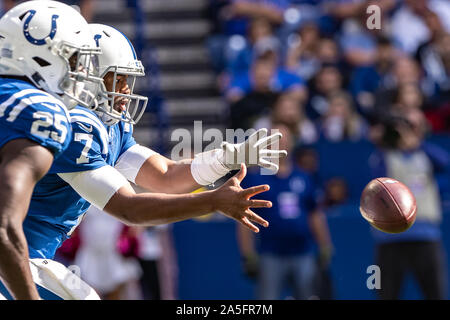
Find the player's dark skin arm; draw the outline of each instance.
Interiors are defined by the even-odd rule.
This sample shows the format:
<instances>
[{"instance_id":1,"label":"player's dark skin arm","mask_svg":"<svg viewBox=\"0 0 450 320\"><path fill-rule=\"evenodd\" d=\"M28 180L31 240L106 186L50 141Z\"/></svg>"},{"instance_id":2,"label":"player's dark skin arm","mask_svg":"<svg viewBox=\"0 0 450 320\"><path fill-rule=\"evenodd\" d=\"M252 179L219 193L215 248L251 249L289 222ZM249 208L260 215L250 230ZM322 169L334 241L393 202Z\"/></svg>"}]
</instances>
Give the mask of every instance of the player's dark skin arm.
<instances>
[{"instance_id":1,"label":"player's dark skin arm","mask_svg":"<svg viewBox=\"0 0 450 320\"><path fill-rule=\"evenodd\" d=\"M42 178L49 169L53 161L53 154L47 149L27 139L16 139L6 144L0 151L0 276L2 281L15 299L40 299L32 277L29 265L29 256L26 238L23 232L22 224L27 212L32 193L36 182Z\"/></svg>"},{"instance_id":2,"label":"player's dark skin arm","mask_svg":"<svg viewBox=\"0 0 450 320\"><path fill-rule=\"evenodd\" d=\"M240 171L233 177L217 189L200 193L175 195L171 194L151 193L136 194L129 184L124 186L117 191L105 206L104 210L126 223L133 225L154 225L171 223L188 219L203 215L211 212L218 211L229 217L234 219L253 231L258 233L259 229L251 222L255 222L266 227L268 226L268 222L253 212L250 208L256 208L271 207L271 202L263 200L251 200L250 198L269 189L269 185L262 185L244 189L240 188L240 183L246 175L246 168L243 164Z\"/></svg>"},{"instance_id":3,"label":"player's dark skin arm","mask_svg":"<svg viewBox=\"0 0 450 320\"><path fill-rule=\"evenodd\" d=\"M173 194L191 192L201 187L193 178L191 172L191 159L176 161L171 160L161 155L157 154L148 158L144 163L138 173L135 180L137 185L151 192L160 192Z\"/></svg>"}]
</instances>

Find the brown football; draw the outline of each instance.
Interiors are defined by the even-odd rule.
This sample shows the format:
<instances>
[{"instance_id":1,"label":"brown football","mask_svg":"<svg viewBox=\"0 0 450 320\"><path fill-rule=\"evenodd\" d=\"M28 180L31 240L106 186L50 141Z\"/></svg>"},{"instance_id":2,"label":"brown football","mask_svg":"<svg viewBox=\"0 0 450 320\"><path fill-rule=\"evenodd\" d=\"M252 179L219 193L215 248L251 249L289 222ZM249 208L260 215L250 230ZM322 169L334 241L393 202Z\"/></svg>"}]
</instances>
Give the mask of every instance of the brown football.
<instances>
[{"instance_id":1,"label":"brown football","mask_svg":"<svg viewBox=\"0 0 450 320\"><path fill-rule=\"evenodd\" d=\"M360 201L360 210L362 215L371 225L377 229L387 233L400 233L405 231L412 226L415 220L417 207L415 197L407 186L395 179L382 177L374 179L367 184L362 193Z\"/></svg>"}]
</instances>

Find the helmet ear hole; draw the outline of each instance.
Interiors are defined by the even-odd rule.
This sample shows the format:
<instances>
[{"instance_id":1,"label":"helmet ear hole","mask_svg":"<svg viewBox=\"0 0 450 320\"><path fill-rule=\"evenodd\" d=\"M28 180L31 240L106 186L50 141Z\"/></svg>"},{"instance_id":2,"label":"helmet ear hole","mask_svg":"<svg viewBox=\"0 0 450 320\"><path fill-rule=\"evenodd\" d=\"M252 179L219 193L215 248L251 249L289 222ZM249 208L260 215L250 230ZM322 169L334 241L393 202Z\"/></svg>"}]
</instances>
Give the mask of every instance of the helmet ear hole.
<instances>
[{"instance_id":1,"label":"helmet ear hole","mask_svg":"<svg viewBox=\"0 0 450 320\"><path fill-rule=\"evenodd\" d=\"M27 11L25 12L17 18L20 18L18 19L22 21L25 16L29 11Z\"/></svg>"},{"instance_id":2,"label":"helmet ear hole","mask_svg":"<svg viewBox=\"0 0 450 320\"><path fill-rule=\"evenodd\" d=\"M34 61L38 63L41 67L45 67L51 65L51 63L50 63L46 60L36 56L32 58Z\"/></svg>"}]
</instances>

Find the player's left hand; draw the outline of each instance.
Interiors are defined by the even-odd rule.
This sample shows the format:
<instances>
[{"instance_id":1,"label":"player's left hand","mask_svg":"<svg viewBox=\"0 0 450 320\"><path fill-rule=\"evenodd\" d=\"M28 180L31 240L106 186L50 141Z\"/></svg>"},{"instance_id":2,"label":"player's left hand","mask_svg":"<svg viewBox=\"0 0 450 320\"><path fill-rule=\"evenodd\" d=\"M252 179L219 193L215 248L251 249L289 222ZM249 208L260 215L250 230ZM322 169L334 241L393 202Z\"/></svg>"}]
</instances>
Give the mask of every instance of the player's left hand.
<instances>
[{"instance_id":1,"label":"player's left hand","mask_svg":"<svg viewBox=\"0 0 450 320\"><path fill-rule=\"evenodd\" d=\"M254 133L244 142L236 144L232 144L224 141L221 146L223 151L222 157L220 160L223 164L226 167L230 170L239 170L242 162L248 167L257 165L274 171L278 171L278 165L273 161L283 157L287 156L287 151L283 150L269 149L273 144L278 143L282 136L280 132L267 136L268 129L262 128Z\"/></svg>"},{"instance_id":2,"label":"player's left hand","mask_svg":"<svg viewBox=\"0 0 450 320\"><path fill-rule=\"evenodd\" d=\"M260 230L253 223L259 224L267 228L270 223L251 210L253 208L268 208L272 207L272 202L258 199L250 199L254 196L270 189L269 185L259 185L244 189L240 185L247 172L246 166L241 163L240 170L236 175L229 179L220 187L212 191L215 196L212 202L214 206L213 210L217 211L237 221L250 230L257 233Z\"/></svg>"}]
</instances>

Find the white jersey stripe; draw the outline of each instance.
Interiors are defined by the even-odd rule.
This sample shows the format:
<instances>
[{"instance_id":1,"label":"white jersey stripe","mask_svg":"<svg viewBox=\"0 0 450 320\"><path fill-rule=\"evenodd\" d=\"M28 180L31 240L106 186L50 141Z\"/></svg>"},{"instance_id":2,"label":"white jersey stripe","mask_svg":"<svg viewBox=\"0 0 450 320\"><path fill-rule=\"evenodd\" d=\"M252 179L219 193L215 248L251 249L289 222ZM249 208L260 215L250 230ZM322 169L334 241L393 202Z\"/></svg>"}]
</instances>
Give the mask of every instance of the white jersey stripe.
<instances>
[{"instance_id":1,"label":"white jersey stripe","mask_svg":"<svg viewBox=\"0 0 450 320\"><path fill-rule=\"evenodd\" d=\"M88 111L77 108L75 109L70 110L70 114L76 116L74 115L79 115L87 117L96 122L99 126L104 127L104 125L98 117L89 112Z\"/></svg>"},{"instance_id":2,"label":"white jersey stripe","mask_svg":"<svg viewBox=\"0 0 450 320\"><path fill-rule=\"evenodd\" d=\"M71 122L80 122L84 124L89 124L96 128L100 133L100 135L102 142L102 153L107 155L108 151L108 142L109 140L107 132L105 128L106 127L100 126L93 120L84 116L79 116L71 114Z\"/></svg>"},{"instance_id":3,"label":"white jersey stripe","mask_svg":"<svg viewBox=\"0 0 450 320\"><path fill-rule=\"evenodd\" d=\"M17 117L24 108L31 105L36 104L41 104L46 107L55 111L61 111L61 109L65 109L60 105L60 102L56 103L53 101L57 101L56 99L45 94L46 95L38 95L32 96L25 98L20 99L20 103L13 107L7 119L7 121L11 122L15 121ZM56 108L53 104L57 104Z\"/></svg>"},{"instance_id":4,"label":"white jersey stripe","mask_svg":"<svg viewBox=\"0 0 450 320\"><path fill-rule=\"evenodd\" d=\"M4 116L4 111L18 99L19 99L24 96L30 94L35 94L44 95L48 94L44 92L37 89L27 89L16 93L11 96L4 102L0 104L0 117Z\"/></svg>"}]
</instances>

